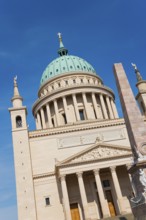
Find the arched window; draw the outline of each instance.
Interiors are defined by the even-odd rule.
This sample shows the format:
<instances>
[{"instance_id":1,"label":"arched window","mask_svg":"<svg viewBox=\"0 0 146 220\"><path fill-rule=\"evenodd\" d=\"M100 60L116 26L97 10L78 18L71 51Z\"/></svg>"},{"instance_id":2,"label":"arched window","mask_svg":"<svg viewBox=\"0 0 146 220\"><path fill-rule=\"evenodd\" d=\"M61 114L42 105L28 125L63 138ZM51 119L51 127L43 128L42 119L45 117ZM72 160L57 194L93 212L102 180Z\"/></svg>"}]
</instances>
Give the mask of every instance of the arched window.
<instances>
[{"instance_id":1,"label":"arched window","mask_svg":"<svg viewBox=\"0 0 146 220\"><path fill-rule=\"evenodd\" d=\"M22 127L22 120L21 116L17 116L16 119L16 127L18 128Z\"/></svg>"}]
</instances>

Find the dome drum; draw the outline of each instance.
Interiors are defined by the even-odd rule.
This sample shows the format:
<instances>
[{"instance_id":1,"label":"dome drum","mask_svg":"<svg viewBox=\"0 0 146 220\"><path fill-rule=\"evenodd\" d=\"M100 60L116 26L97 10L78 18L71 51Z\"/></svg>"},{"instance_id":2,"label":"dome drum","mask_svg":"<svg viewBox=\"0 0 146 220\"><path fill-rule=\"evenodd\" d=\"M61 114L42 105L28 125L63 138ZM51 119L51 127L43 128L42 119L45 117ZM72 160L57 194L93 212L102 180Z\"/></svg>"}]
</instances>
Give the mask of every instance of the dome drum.
<instances>
[{"instance_id":1,"label":"dome drum","mask_svg":"<svg viewBox=\"0 0 146 220\"><path fill-rule=\"evenodd\" d=\"M114 98L112 94L102 90L100 92L95 88L89 88L85 87L87 88L79 88L78 91L74 90L70 90L70 92L66 91L57 94L53 94L49 96L49 100L46 95L46 97L40 98L42 99L33 109L34 115L36 119L37 128L40 129L45 128L62 126L68 124L74 124L78 122L79 121L86 120L84 121L98 120L113 119L118 118L118 116L115 105L114 100ZM38 124L40 124L42 128L39 128Z\"/></svg>"},{"instance_id":2,"label":"dome drum","mask_svg":"<svg viewBox=\"0 0 146 220\"><path fill-rule=\"evenodd\" d=\"M41 97L47 94L51 94L51 93L61 89L72 87L80 85L83 86L94 85L98 86L103 85L103 83L100 77L92 74L86 73L72 73L68 74L64 74L56 77L54 77L46 82L44 85L42 85L38 93L38 97Z\"/></svg>"}]
</instances>

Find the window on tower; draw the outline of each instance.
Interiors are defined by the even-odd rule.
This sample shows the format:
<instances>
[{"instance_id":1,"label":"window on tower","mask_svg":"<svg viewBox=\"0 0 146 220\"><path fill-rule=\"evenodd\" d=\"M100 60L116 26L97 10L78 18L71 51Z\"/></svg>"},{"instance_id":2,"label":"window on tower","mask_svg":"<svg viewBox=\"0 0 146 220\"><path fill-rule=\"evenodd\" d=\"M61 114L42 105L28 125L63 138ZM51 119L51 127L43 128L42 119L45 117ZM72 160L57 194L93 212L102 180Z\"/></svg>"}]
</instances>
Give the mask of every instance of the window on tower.
<instances>
[{"instance_id":1,"label":"window on tower","mask_svg":"<svg viewBox=\"0 0 146 220\"><path fill-rule=\"evenodd\" d=\"M50 199L51 198L47 197L45 199L46 206L49 206L50 204Z\"/></svg>"},{"instance_id":2,"label":"window on tower","mask_svg":"<svg viewBox=\"0 0 146 220\"><path fill-rule=\"evenodd\" d=\"M18 128L22 127L22 120L21 116L17 116L16 119L16 127Z\"/></svg>"}]
</instances>

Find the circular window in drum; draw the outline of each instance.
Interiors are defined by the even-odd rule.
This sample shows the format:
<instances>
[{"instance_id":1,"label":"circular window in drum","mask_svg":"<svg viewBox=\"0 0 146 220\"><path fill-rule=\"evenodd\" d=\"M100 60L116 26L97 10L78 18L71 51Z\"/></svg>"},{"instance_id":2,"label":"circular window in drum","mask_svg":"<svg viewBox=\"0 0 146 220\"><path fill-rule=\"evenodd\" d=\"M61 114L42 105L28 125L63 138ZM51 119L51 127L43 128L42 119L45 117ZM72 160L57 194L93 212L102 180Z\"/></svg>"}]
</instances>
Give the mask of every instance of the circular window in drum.
<instances>
[{"instance_id":1,"label":"circular window in drum","mask_svg":"<svg viewBox=\"0 0 146 220\"><path fill-rule=\"evenodd\" d=\"M47 78L47 75L44 77Z\"/></svg>"},{"instance_id":2,"label":"circular window in drum","mask_svg":"<svg viewBox=\"0 0 146 220\"><path fill-rule=\"evenodd\" d=\"M70 66L71 69L74 67Z\"/></svg>"},{"instance_id":3,"label":"circular window in drum","mask_svg":"<svg viewBox=\"0 0 146 220\"><path fill-rule=\"evenodd\" d=\"M78 64L77 67L78 68L80 68Z\"/></svg>"},{"instance_id":4,"label":"circular window in drum","mask_svg":"<svg viewBox=\"0 0 146 220\"><path fill-rule=\"evenodd\" d=\"M52 75L52 72L50 72L50 75Z\"/></svg>"},{"instance_id":5,"label":"circular window in drum","mask_svg":"<svg viewBox=\"0 0 146 220\"><path fill-rule=\"evenodd\" d=\"M84 69L86 69L86 66L84 66Z\"/></svg>"},{"instance_id":6,"label":"circular window in drum","mask_svg":"<svg viewBox=\"0 0 146 220\"><path fill-rule=\"evenodd\" d=\"M63 70L65 70L65 67L63 67Z\"/></svg>"},{"instance_id":7,"label":"circular window in drum","mask_svg":"<svg viewBox=\"0 0 146 220\"><path fill-rule=\"evenodd\" d=\"M58 72L58 69L56 69L56 72Z\"/></svg>"}]
</instances>

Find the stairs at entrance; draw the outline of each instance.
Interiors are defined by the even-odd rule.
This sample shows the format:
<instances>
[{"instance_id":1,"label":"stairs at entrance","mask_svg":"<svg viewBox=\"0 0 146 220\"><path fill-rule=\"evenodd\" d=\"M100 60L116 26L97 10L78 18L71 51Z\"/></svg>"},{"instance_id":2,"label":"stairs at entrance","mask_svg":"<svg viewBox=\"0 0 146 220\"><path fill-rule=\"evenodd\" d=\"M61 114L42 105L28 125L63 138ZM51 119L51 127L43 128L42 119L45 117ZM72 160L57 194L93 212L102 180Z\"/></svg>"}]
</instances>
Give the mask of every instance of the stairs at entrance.
<instances>
[{"instance_id":1,"label":"stairs at entrance","mask_svg":"<svg viewBox=\"0 0 146 220\"><path fill-rule=\"evenodd\" d=\"M134 218L133 214L124 214L126 215L121 215L113 217L105 218L102 220L134 220Z\"/></svg>"}]
</instances>

